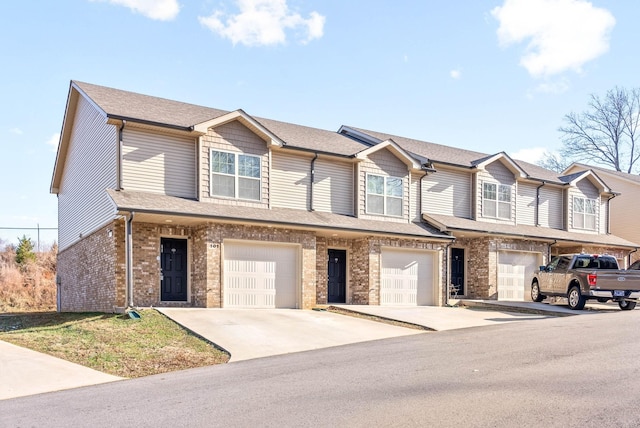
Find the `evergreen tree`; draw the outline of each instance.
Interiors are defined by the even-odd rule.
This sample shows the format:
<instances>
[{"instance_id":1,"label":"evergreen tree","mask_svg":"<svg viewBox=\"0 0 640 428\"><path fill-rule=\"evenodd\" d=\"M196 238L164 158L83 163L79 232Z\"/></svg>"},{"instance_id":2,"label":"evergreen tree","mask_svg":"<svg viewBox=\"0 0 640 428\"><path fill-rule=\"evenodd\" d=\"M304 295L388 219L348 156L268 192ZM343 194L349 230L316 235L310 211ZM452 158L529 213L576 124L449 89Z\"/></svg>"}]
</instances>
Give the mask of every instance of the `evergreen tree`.
<instances>
[{"instance_id":1,"label":"evergreen tree","mask_svg":"<svg viewBox=\"0 0 640 428\"><path fill-rule=\"evenodd\" d=\"M23 235L22 239L18 237L19 241L16 251L15 260L17 264L21 266L25 265L30 262L36 262L36 255L34 251L34 244L31 239Z\"/></svg>"}]
</instances>

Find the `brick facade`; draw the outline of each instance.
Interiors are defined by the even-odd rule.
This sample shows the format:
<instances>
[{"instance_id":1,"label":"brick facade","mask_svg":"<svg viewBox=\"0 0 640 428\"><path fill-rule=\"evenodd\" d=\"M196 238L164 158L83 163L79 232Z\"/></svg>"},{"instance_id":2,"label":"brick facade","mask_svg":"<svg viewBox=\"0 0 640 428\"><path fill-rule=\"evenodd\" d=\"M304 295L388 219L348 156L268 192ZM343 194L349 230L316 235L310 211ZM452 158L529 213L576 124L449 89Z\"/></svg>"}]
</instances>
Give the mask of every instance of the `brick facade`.
<instances>
[{"instance_id":1,"label":"brick facade","mask_svg":"<svg viewBox=\"0 0 640 428\"><path fill-rule=\"evenodd\" d=\"M142 307L157 306L197 307L218 308L224 306L223 267L224 244L227 240L265 242L299 245L301 275L299 308L309 309L318 304L327 304L328 258L328 249L344 249L347 255L347 304L380 304L380 256L382 247L429 250L442 254L443 244L426 241L394 238L366 237L349 239L317 237L315 232L281 228L212 223L198 226L169 225L134 222L132 227L133 263L133 305ZM126 303L125 219L120 219L59 254L59 268L61 280L61 311L92 310L110 312L124 308ZM185 302L165 302L161 300L161 274L160 247L162 238L183 239L187 240L188 264L188 296ZM438 289L436 301L442 304L444 291ZM439 256L439 278L443 273L443 257ZM67 287L70 282L77 283L79 287ZM84 262L75 263L79 257ZM72 267L73 271L66 271L67 267Z\"/></svg>"},{"instance_id":2,"label":"brick facade","mask_svg":"<svg viewBox=\"0 0 640 428\"><path fill-rule=\"evenodd\" d=\"M124 220L117 220L110 224L85 237L73 245L58 254L57 267L57 274L59 311L67 312L82 311L113 312L117 308L125 305L125 266Z\"/></svg>"}]
</instances>

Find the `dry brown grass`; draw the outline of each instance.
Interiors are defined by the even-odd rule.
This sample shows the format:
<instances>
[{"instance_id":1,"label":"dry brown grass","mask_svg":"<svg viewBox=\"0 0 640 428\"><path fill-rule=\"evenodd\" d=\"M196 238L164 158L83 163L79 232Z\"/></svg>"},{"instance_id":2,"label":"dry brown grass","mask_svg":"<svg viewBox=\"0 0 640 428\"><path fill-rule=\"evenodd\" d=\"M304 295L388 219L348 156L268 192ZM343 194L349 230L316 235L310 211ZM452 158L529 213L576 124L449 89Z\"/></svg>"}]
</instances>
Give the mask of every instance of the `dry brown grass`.
<instances>
[{"instance_id":1,"label":"dry brown grass","mask_svg":"<svg viewBox=\"0 0 640 428\"><path fill-rule=\"evenodd\" d=\"M56 309L56 286L55 282L56 272L56 259L57 247L53 247L47 251L36 254L36 261L20 266L15 262L15 252L12 246L6 246L0 253L0 313L29 312L51 311Z\"/></svg>"},{"instance_id":2,"label":"dry brown grass","mask_svg":"<svg viewBox=\"0 0 640 428\"><path fill-rule=\"evenodd\" d=\"M228 354L184 329L155 310L140 310L141 318L137 320L131 319L127 315L92 313L64 313L8 314L0 316L0 339L21 346L45 353L107 373L123 377L132 378L210 365L226 363L229 359Z\"/></svg>"}]
</instances>

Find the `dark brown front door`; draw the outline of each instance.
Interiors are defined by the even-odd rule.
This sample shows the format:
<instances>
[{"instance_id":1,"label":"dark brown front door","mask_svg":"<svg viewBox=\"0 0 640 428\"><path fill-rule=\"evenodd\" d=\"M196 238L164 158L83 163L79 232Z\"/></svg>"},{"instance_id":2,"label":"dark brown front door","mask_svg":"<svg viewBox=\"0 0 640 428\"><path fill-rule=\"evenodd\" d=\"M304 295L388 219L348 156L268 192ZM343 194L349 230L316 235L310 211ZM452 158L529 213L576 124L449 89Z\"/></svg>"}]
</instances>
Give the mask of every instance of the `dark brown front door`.
<instances>
[{"instance_id":1,"label":"dark brown front door","mask_svg":"<svg viewBox=\"0 0 640 428\"><path fill-rule=\"evenodd\" d=\"M346 251L330 249L328 252L328 303L346 303Z\"/></svg>"},{"instance_id":2,"label":"dark brown front door","mask_svg":"<svg viewBox=\"0 0 640 428\"><path fill-rule=\"evenodd\" d=\"M161 301L187 301L187 239L175 239L161 238Z\"/></svg>"}]
</instances>

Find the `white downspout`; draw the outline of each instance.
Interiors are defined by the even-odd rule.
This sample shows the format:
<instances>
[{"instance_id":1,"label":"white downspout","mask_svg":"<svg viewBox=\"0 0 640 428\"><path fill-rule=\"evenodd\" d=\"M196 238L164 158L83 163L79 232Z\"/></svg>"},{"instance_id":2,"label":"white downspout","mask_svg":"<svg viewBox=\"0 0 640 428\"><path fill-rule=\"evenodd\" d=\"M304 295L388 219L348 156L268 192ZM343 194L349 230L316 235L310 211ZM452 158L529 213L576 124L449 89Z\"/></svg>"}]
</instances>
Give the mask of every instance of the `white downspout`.
<instances>
[{"instance_id":1,"label":"white downspout","mask_svg":"<svg viewBox=\"0 0 640 428\"><path fill-rule=\"evenodd\" d=\"M127 308L133 308L134 304L133 299L133 272L132 265L133 267L132 246L132 223L135 213L131 211L127 220L126 221L125 245L126 275L126 304Z\"/></svg>"}]
</instances>

